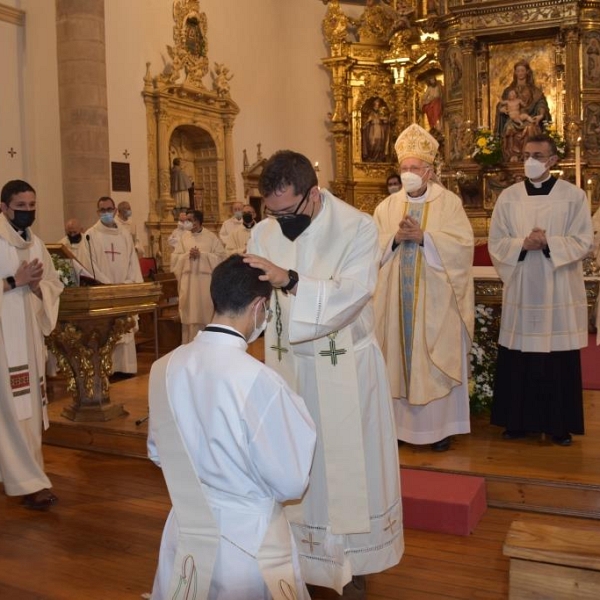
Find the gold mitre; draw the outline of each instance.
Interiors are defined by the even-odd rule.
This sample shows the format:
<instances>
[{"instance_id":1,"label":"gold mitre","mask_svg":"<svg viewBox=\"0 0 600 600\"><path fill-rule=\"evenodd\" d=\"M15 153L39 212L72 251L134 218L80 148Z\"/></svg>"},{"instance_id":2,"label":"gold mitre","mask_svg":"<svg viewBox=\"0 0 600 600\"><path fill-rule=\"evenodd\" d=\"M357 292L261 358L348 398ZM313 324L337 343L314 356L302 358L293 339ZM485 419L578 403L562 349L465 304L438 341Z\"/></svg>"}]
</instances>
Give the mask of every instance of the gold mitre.
<instances>
[{"instance_id":1,"label":"gold mitre","mask_svg":"<svg viewBox=\"0 0 600 600\"><path fill-rule=\"evenodd\" d=\"M399 136L395 144L395 148L399 163L406 158L417 158L433 165L439 144L435 138L424 129L416 124L410 124Z\"/></svg>"}]
</instances>

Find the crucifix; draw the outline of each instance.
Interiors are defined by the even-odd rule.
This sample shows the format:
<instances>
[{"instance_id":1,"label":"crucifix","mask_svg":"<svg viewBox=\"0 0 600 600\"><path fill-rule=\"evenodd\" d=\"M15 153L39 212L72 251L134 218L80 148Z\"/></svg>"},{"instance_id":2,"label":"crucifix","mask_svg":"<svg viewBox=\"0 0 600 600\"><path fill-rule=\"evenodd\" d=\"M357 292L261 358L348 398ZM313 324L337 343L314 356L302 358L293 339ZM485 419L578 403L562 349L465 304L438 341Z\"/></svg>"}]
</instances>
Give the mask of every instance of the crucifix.
<instances>
[{"instance_id":1,"label":"crucifix","mask_svg":"<svg viewBox=\"0 0 600 600\"><path fill-rule=\"evenodd\" d=\"M112 259L111 263L115 261L114 256L116 254L121 254L121 253L115 250L114 247L113 243L111 241L111 249L109 250L105 250L106 255L107 254L111 254Z\"/></svg>"},{"instance_id":2,"label":"crucifix","mask_svg":"<svg viewBox=\"0 0 600 600\"><path fill-rule=\"evenodd\" d=\"M313 540L313 535L311 531L308 535L308 539L302 539L301 541L304 543L309 544L311 555L314 551L314 546L321 545L321 543Z\"/></svg>"},{"instance_id":3,"label":"crucifix","mask_svg":"<svg viewBox=\"0 0 600 600\"><path fill-rule=\"evenodd\" d=\"M15 158L14 157L17 153L12 146L11 146L10 150L6 152L9 154L10 154L11 158Z\"/></svg>"},{"instance_id":4,"label":"crucifix","mask_svg":"<svg viewBox=\"0 0 600 600\"><path fill-rule=\"evenodd\" d=\"M329 341L329 350L323 350L318 353L322 356L326 356L330 357L332 366L336 366L338 363L337 356L345 354L348 351L345 349L336 349L335 338L338 332L337 331L328 335Z\"/></svg>"},{"instance_id":5,"label":"crucifix","mask_svg":"<svg viewBox=\"0 0 600 600\"><path fill-rule=\"evenodd\" d=\"M126 160L130 155L130 154L126 148L125 151L122 153Z\"/></svg>"}]
</instances>

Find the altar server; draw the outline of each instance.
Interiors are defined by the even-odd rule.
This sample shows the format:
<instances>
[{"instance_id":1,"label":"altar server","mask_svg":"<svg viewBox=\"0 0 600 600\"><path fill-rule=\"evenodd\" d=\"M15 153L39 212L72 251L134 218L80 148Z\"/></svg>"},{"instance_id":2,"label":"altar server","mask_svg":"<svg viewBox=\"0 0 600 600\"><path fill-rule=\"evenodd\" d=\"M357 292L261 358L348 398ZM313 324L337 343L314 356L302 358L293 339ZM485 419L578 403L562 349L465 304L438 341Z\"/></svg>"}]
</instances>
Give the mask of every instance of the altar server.
<instances>
[{"instance_id":1,"label":"altar server","mask_svg":"<svg viewBox=\"0 0 600 600\"><path fill-rule=\"evenodd\" d=\"M297 564L297 554L281 503L301 497L306 487L316 439L315 426L301 398L294 393L280 376L247 353L247 347L264 329L270 314L269 301L272 285L258 277L263 273L245 264L239 255L233 255L214 269L210 290L215 309L214 319L191 343L181 346L155 363L150 373L150 424L148 446L150 458L162 467L173 505L164 529L152 600L187 598L191 590L198 594L192 597L225 600L310 600Z\"/></svg>"},{"instance_id":2,"label":"altar server","mask_svg":"<svg viewBox=\"0 0 600 600\"><path fill-rule=\"evenodd\" d=\"M191 229L183 233L171 257L171 267L178 281L179 299L179 309L182 326L182 340L184 344L194 339L196 333L209 323L213 315L213 307L210 295L210 283L213 270L226 256L225 249L215 234L203 227L203 213L199 210L189 210L187 214L188 220L191 224Z\"/></svg>"},{"instance_id":3,"label":"altar server","mask_svg":"<svg viewBox=\"0 0 600 600\"><path fill-rule=\"evenodd\" d=\"M492 214L489 237L489 250L493 263L503 282L503 301L491 423L506 428L502 434L505 439L514 439L541 432L549 435L553 442L561 446L569 446L572 440L571 434L584 434L584 422L580 351L588 342L587 304L583 273L582 260L592 249L593 231L589 205L583 190L564 180L555 178L550 172L558 160L556 144L553 139L545 135L535 135L526 140L523 153L526 179L509 187L499 195Z\"/></svg>"},{"instance_id":4,"label":"altar server","mask_svg":"<svg viewBox=\"0 0 600 600\"><path fill-rule=\"evenodd\" d=\"M395 146L400 166L402 189L386 198L375 210L374 217L378 227L383 257L375 299L377 334L386 360L393 395L398 439L413 444L430 444L434 451L448 451L452 435L470 433L468 381L469 355L474 328L474 295L472 271L474 241L473 232L460 198L434 181L434 162L439 143L420 126L413 124L400 134Z\"/></svg>"},{"instance_id":5,"label":"altar server","mask_svg":"<svg viewBox=\"0 0 600 600\"><path fill-rule=\"evenodd\" d=\"M249 245L248 263L265 271L264 279L270 281L276 289L271 300L276 317L267 330L265 346L266 363L276 369L305 400L317 427L319 436L309 488L301 503L285 508L299 549L303 575L308 583L333 588L347 598L366 598L364 574L382 571L398 563L403 551L403 541L398 459L390 393L383 358L374 335L372 296L376 283L379 259L376 227L372 218L318 187L317 176L309 158L292 151L279 151L267 161L258 184L269 216L254 227Z\"/></svg>"},{"instance_id":6,"label":"altar server","mask_svg":"<svg viewBox=\"0 0 600 600\"><path fill-rule=\"evenodd\" d=\"M60 293L64 290L44 243L29 229L35 220L36 194L32 186L20 179L6 182L0 194L0 278L3 286L0 292L0 479L3 483L5 493L10 496L23 496L23 506L33 509L47 509L59 499L49 490L52 486L44 471L42 452L42 428L48 428L47 402L45 380L44 336L50 334L57 322Z\"/></svg>"}]
</instances>

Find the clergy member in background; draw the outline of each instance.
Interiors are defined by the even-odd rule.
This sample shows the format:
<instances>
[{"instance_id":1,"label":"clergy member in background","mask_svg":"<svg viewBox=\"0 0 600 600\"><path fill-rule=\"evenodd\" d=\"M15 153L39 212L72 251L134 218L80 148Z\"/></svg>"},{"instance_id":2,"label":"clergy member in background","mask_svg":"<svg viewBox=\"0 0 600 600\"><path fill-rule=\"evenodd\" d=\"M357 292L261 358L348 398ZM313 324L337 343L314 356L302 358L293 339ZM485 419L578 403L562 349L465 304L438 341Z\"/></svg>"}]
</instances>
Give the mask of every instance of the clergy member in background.
<instances>
[{"instance_id":1,"label":"clergy member in background","mask_svg":"<svg viewBox=\"0 0 600 600\"><path fill-rule=\"evenodd\" d=\"M397 173L392 173L387 177L386 184L388 195L391 195L399 191L402 187L400 175Z\"/></svg>"},{"instance_id":2,"label":"clergy member in background","mask_svg":"<svg viewBox=\"0 0 600 600\"><path fill-rule=\"evenodd\" d=\"M138 257L144 257L144 252L143 247L137 235L137 227L132 218L132 212L130 203L127 201L121 201L117 206L117 212L115 216L115 219L118 225L129 231L132 236L134 242L134 246Z\"/></svg>"},{"instance_id":3,"label":"clergy member in background","mask_svg":"<svg viewBox=\"0 0 600 600\"><path fill-rule=\"evenodd\" d=\"M281 503L300 498L306 488L316 440L315 426L302 399L289 388L283 378L247 353L248 346L265 328L270 314L269 303L272 285L258 277L263 273L245 264L238 254L219 264L214 271L210 291L215 310L213 321L189 344L182 346L153 364L150 376L150 420L148 446L150 458L162 467L173 504L163 534L158 567L152 594L152 600L171 600L179 589L183 599L188 589L197 589L202 598L259 599L310 599L297 566L297 555ZM182 585L181 576L183 572L190 575Z\"/></svg>"},{"instance_id":4,"label":"clergy member in background","mask_svg":"<svg viewBox=\"0 0 600 600\"><path fill-rule=\"evenodd\" d=\"M75 257L81 266L75 264L74 268L78 277L83 274L87 277L93 277L90 261L90 255L86 240L83 235L83 229L78 219L73 218L66 220L65 227L65 236L58 242L65 246Z\"/></svg>"},{"instance_id":5,"label":"clergy member in background","mask_svg":"<svg viewBox=\"0 0 600 600\"><path fill-rule=\"evenodd\" d=\"M171 248L170 261L170 271L174 271L174 258L175 256L174 251L178 246L182 236L185 231L191 231L192 227L192 222L188 219L186 211L179 211L177 217L177 225L171 234L168 239L168 243Z\"/></svg>"},{"instance_id":6,"label":"clergy member in background","mask_svg":"<svg viewBox=\"0 0 600 600\"><path fill-rule=\"evenodd\" d=\"M588 344L587 304L582 263L592 247L593 228L585 192L567 181L553 177L550 172L559 160L554 139L542 134L527 138L523 148L525 180L508 187L499 195L492 214L489 236L489 250L493 263L503 282L503 299L491 423L505 428L503 439L517 439L532 433L545 433L559 446L569 446L572 442L571 434L584 434L584 419L580 349Z\"/></svg>"},{"instance_id":7,"label":"clergy member in background","mask_svg":"<svg viewBox=\"0 0 600 600\"><path fill-rule=\"evenodd\" d=\"M472 273L474 242L473 232L460 198L434 181L433 165L439 143L420 126L413 124L401 133L395 146L400 166L402 190L386 198L376 209L374 215L379 231L380 246L383 252L375 303L377 335L386 359L393 397L398 439L413 444L431 444L434 451L448 451L452 435L470 433L470 417L468 387L469 355L474 329L474 291Z\"/></svg>"},{"instance_id":8,"label":"clergy member in background","mask_svg":"<svg viewBox=\"0 0 600 600\"><path fill-rule=\"evenodd\" d=\"M379 261L377 230L372 218L318 187L316 171L307 157L292 151L279 151L266 162L258 184L269 216L254 227L245 260L252 266L266 271L262 277L276 288L271 301L276 317L266 330L265 363L277 370L304 400L317 427L319 437L308 490L300 503L285 508L299 552L303 576L308 583L333 588L345 598L366 598L364 575L386 570L399 562L404 549L397 446L390 395L383 358L374 336L372 296L376 284Z\"/></svg>"},{"instance_id":9,"label":"clergy member in background","mask_svg":"<svg viewBox=\"0 0 600 600\"><path fill-rule=\"evenodd\" d=\"M252 229L256 224L256 210L250 205L244 205L242 212L242 227L236 227L227 239L226 252L231 255L235 253L242 254L246 252L248 241L249 241Z\"/></svg>"},{"instance_id":10,"label":"clergy member in background","mask_svg":"<svg viewBox=\"0 0 600 600\"><path fill-rule=\"evenodd\" d=\"M32 186L20 179L6 182L0 193L0 279L2 283L0 294L0 479L3 483L5 493L10 496L23 496L23 506L32 509L47 509L59 499L49 490L52 486L44 471L42 452L42 428L48 428L47 402L44 374L44 336L49 335L57 322L60 295L63 288L45 245L30 229L35 219L36 193Z\"/></svg>"},{"instance_id":11,"label":"clergy member in background","mask_svg":"<svg viewBox=\"0 0 600 600\"><path fill-rule=\"evenodd\" d=\"M182 340L184 344L193 340L197 333L201 330L211 321L213 314L213 306L210 296L210 284L213 270L226 256L225 249L215 234L203 227L203 212L198 210L190 210L186 215L192 226L190 231L184 232L171 258L173 271L178 281L179 309L182 326Z\"/></svg>"},{"instance_id":12,"label":"clergy member in background","mask_svg":"<svg viewBox=\"0 0 600 600\"><path fill-rule=\"evenodd\" d=\"M88 230L84 236L89 243L90 260L94 277L102 283L115 284L142 283L143 279L138 258L134 246L133 239L129 231L117 225L115 218L116 210L114 202L110 197L102 196L97 203L98 222ZM136 353L134 331L122 335L113 352L113 372L121 374L130 375L137 373L137 357Z\"/></svg>"},{"instance_id":13,"label":"clergy member in background","mask_svg":"<svg viewBox=\"0 0 600 600\"><path fill-rule=\"evenodd\" d=\"M223 223L219 232L219 237L224 247L227 247L229 237L233 232L235 230L242 227L243 208L244 206L242 202L234 202L231 208L232 216L225 221Z\"/></svg>"}]
</instances>

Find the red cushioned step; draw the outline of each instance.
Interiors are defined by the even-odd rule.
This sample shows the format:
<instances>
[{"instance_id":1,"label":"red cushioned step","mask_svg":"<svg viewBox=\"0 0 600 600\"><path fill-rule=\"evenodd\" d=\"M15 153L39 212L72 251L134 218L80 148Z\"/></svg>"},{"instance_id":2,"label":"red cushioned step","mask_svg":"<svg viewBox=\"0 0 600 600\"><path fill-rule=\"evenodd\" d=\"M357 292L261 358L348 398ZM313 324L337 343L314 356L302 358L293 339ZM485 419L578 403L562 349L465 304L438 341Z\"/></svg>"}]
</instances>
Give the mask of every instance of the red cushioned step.
<instances>
[{"instance_id":1,"label":"red cushioned step","mask_svg":"<svg viewBox=\"0 0 600 600\"><path fill-rule=\"evenodd\" d=\"M404 528L415 529L468 536L475 528L487 508L485 484L485 478L414 469L401 469L401 482Z\"/></svg>"}]
</instances>

